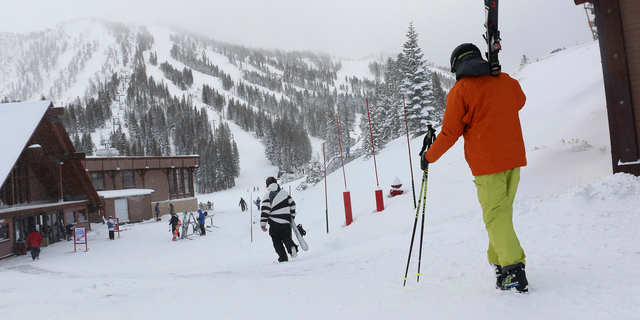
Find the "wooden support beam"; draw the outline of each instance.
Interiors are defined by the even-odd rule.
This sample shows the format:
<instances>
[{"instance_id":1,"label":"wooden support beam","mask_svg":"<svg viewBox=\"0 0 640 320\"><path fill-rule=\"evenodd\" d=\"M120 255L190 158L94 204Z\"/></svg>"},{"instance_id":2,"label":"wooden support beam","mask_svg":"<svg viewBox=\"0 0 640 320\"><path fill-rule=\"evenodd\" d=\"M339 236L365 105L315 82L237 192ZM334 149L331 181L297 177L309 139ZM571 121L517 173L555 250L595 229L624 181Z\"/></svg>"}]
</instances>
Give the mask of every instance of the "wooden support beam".
<instances>
[{"instance_id":1,"label":"wooden support beam","mask_svg":"<svg viewBox=\"0 0 640 320\"><path fill-rule=\"evenodd\" d=\"M640 172L640 166L634 165L620 166L619 163L634 163L638 161L638 142L636 133L635 120L626 50L619 2L618 0L573 0L577 5L589 2L594 4L596 26L598 30L599 45L602 63L610 135L613 172Z\"/></svg>"}]
</instances>

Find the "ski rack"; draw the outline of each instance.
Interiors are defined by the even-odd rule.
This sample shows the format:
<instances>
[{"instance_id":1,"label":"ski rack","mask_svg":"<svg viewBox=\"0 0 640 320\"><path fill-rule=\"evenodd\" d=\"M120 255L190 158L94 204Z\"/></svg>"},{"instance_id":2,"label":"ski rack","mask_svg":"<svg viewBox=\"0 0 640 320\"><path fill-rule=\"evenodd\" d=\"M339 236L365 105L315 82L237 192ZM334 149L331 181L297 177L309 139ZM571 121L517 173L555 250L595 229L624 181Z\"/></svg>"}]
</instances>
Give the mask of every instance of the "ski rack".
<instances>
[{"instance_id":1,"label":"ski rack","mask_svg":"<svg viewBox=\"0 0 640 320\"><path fill-rule=\"evenodd\" d=\"M193 212L189 212L188 215L184 215L188 218L186 218L182 225L183 227L183 237L181 238L188 238L188 236L195 234L195 230L192 229L196 228L198 224L197 220L195 217ZM194 222L196 226L192 227L191 233L187 233L189 232L189 227L194 225ZM192 220L193 217L193 222Z\"/></svg>"},{"instance_id":2,"label":"ski rack","mask_svg":"<svg viewBox=\"0 0 640 320\"><path fill-rule=\"evenodd\" d=\"M487 49L486 56L491 68L491 74L495 76L499 75L501 71L501 66L499 62L498 55L499 51L502 49L501 44L500 32L498 29L498 0L485 0L485 24L486 32L483 36L487 44Z\"/></svg>"},{"instance_id":3,"label":"ski rack","mask_svg":"<svg viewBox=\"0 0 640 320\"><path fill-rule=\"evenodd\" d=\"M210 220L211 225L206 225L205 227L210 229L211 228L220 228L220 227L215 225L214 222L214 217L216 214L217 213L207 214L206 218L209 218Z\"/></svg>"}]
</instances>

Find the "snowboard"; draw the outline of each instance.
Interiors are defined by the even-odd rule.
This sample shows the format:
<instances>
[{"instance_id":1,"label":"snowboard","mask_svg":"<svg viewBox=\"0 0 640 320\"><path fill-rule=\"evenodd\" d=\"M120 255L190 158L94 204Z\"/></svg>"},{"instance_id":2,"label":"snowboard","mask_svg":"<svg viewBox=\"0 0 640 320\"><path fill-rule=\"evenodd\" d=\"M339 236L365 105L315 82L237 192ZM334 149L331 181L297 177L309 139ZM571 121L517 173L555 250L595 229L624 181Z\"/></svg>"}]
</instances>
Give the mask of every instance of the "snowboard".
<instances>
[{"instance_id":1,"label":"snowboard","mask_svg":"<svg viewBox=\"0 0 640 320\"><path fill-rule=\"evenodd\" d=\"M294 233L295 234L301 248L305 251L309 250L308 249L308 246L306 242L298 229L296 224L295 219L292 218L291 225L291 227Z\"/></svg>"},{"instance_id":2,"label":"snowboard","mask_svg":"<svg viewBox=\"0 0 640 320\"><path fill-rule=\"evenodd\" d=\"M179 220L176 226L176 228L174 232L172 241L177 241L179 232L181 225L181 221Z\"/></svg>"}]
</instances>

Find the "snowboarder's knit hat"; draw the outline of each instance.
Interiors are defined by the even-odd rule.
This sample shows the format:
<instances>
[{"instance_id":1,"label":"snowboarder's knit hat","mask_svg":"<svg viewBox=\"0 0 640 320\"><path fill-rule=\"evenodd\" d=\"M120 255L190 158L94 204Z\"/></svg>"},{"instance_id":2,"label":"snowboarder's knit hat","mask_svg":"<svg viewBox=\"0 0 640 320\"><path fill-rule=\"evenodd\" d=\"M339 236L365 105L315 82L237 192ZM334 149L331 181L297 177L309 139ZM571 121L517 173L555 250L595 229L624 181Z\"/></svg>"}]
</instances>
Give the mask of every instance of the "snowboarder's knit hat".
<instances>
[{"instance_id":1,"label":"snowboarder's knit hat","mask_svg":"<svg viewBox=\"0 0 640 320\"><path fill-rule=\"evenodd\" d=\"M266 184L267 188L270 184L274 183L277 183L277 179L276 178L271 176L266 179Z\"/></svg>"},{"instance_id":2,"label":"snowboarder's knit hat","mask_svg":"<svg viewBox=\"0 0 640 320\"><path fill-rule=\"evenodd\" d=\"M457 65L462 58L469 55L476 55L482 57L482 55L478 47L471 43L465 43L460 45L454 49L450 58L451 72L456 73Z\"/></svg>"}]
</instances>

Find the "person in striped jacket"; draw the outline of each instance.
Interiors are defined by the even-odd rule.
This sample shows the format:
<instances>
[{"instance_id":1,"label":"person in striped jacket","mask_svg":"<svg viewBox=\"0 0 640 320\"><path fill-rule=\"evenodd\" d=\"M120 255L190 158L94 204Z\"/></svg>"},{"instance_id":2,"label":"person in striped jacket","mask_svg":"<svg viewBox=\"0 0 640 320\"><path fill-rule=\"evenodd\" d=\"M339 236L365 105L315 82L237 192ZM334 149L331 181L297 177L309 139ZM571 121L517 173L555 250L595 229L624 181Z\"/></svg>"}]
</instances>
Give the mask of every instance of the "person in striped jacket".
<instances>
[{"instance_id":1,"label":"person in striped jacket","mask_svg":"<svg viewBox=\"0 0 640 320\"><path fill-rule=\"evenodd\" d=\"M293 258L297 257L298 248L292 239L291 219L296 216L296 204L289 194L278 185L276 178L269 176L266 180L267 191L262 201L261 212L261 219L260 223L262 231L267 232L267 222L269 225L269 235L271 236L274 248L279 257L277 261L282 262L288 261L287 251Z\"/></svg>"}]
</instances>

